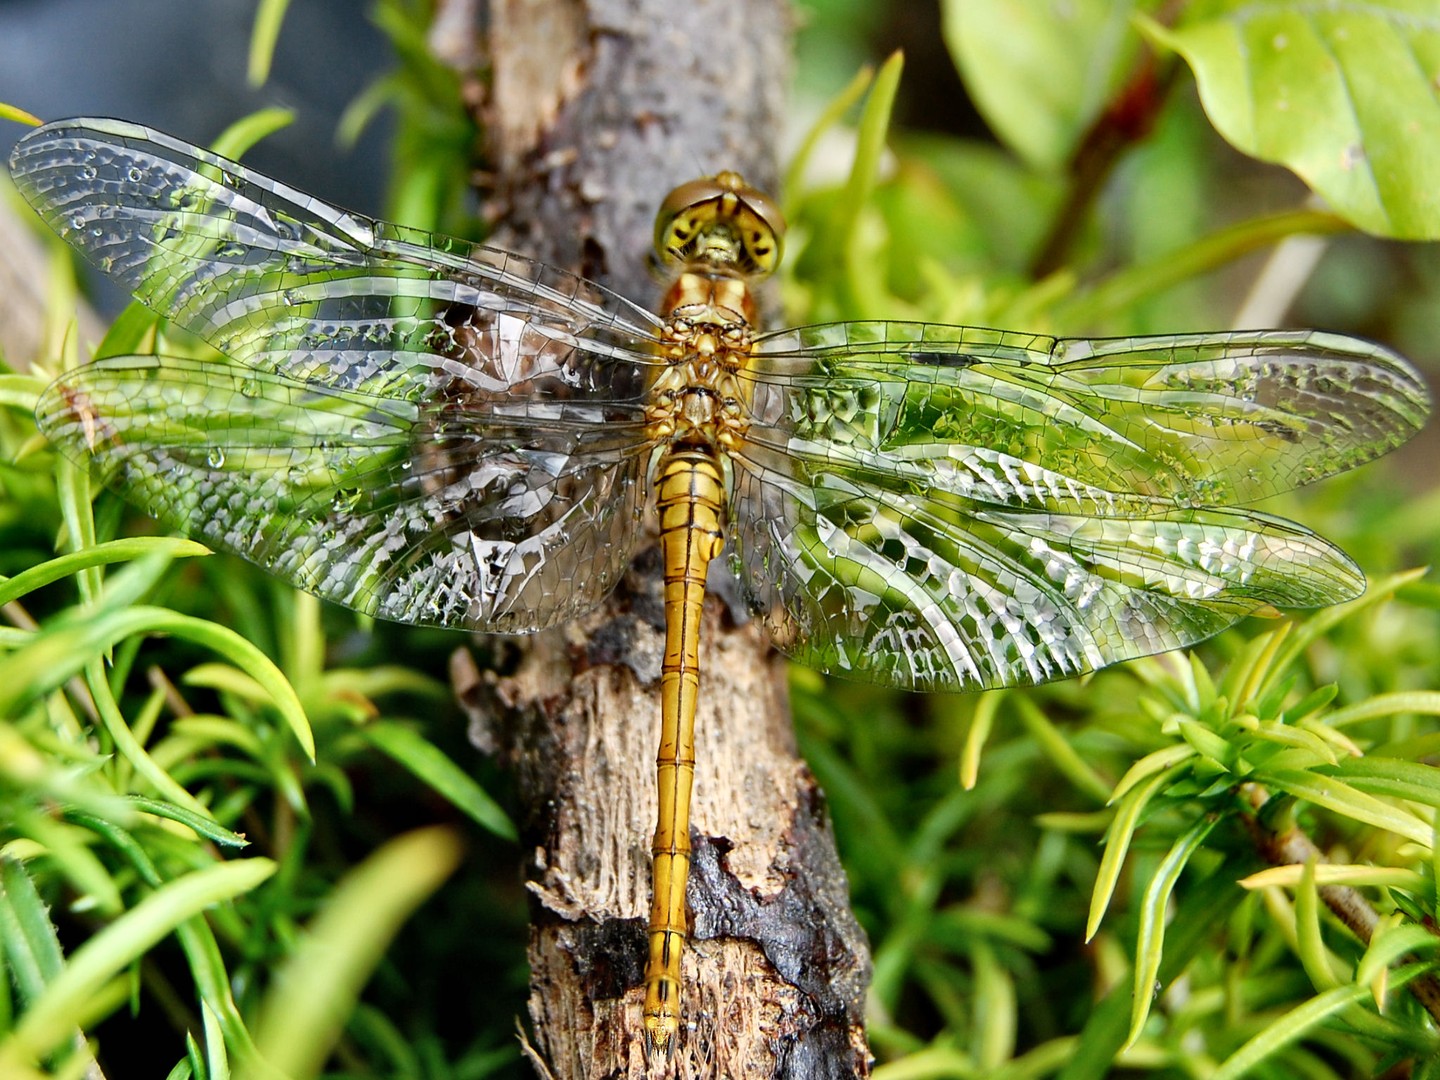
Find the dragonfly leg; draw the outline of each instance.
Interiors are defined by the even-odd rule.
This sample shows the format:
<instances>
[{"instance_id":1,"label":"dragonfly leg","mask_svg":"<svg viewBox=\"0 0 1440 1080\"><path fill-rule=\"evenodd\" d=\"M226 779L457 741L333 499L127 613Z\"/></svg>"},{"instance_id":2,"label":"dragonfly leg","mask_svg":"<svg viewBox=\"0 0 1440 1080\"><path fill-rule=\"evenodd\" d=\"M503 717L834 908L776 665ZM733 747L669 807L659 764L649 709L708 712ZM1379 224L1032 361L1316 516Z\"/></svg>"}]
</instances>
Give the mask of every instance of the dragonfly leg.
<instances>
[{"instance_id":1,"label":"dragonfly leg","mask_svg":"<svg viewBox=\"0 0 1440 1080\"><path fill-rule=\"evenodd\" d=\"M652 1055L672 1055L681 1019L682 957L688 926L685 897L690 861L690 801L694 775L695 717L699 686L699 637L707 567L723 546L724 491L718 464L709 450L684 448L666 457L659 466L656 484L665 579L666 643L662 672L662 728L657 760L658 818L653 840L652 897L644 1014L647 1048Z\"/></svg>"}]
</instances>

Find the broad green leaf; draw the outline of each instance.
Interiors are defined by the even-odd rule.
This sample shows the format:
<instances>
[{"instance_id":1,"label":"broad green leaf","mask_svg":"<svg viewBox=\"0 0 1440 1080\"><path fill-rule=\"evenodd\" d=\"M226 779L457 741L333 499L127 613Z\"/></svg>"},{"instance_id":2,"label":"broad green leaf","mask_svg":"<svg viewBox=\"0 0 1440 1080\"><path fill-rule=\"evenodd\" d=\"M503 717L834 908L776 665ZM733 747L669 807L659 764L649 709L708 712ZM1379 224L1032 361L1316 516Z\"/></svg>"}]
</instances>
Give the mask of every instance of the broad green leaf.
<instances>
[{"instance_id":1,"label":"broad green leaf","mask_svg":"<svg viewBox=\"0 0 1440 1080\"><path fill-rule=\"evenodd\" d=\"M998 138L1035 169L1058 171L1069 159L1086 129L1094 122L1133 64L1141 41L1130 23L1134 12L1149 5L1136 0L947 0L942 4L945 40L973 101Z\"/></svg>"},{"instance_id":2,"label":"broad green leaf","mask_svg":"<svg viewBox=\"0 0 1440 1080\"><path fill-rule=\"evenodd\" d=\"M262 1007L255 1038L261 1056L280 1071L297 1080L316 1075L330 1053L344 1023L386 946L411 912L433 892L458 864L461 853L455 834L441 827L416 831L387 843L347 876L312 923L276 980Z\"/></svg>"},{"instance_id":3,"label":"broad green leaf","mask_svg":"<svg viewBox=\"0 0 1440 1080\"><path fill-rule=\"evenodd\" d=\"M1225 0L1215 16L1171 30L1146 22L1151 37L1182 55L1196 74L1202 102L1215 128L1243 153L1291 168L1340 215L1359 228L1378 235L1408 239L1440 238L1440 101L1435 86L1440 67L1440 10L1433 0L1396 0L1341 4L1318 0Z\"/></svg>"}]
</instances>

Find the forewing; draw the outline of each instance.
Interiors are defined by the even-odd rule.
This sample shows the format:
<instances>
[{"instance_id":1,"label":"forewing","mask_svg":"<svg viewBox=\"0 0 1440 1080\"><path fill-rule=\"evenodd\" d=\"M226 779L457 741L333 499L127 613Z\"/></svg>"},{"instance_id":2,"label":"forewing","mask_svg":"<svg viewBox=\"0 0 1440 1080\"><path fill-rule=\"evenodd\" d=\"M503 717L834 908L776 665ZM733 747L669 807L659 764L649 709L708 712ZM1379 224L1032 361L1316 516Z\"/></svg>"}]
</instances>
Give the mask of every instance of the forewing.
<instances>
[{"instance_id":1,"label":"forewing","mask_svg":"<svg viewBox=\"0 0 1440 1080\"><path fill-rule=\"evenodd\" d=\"M457 382L474 391L508 393L522 383L552 391L632 399L642 393L653 358L655 316L583 279L482 245L394 226L341 210L253 170L151 129L111 119L57 121L25 135L12 152L10 169L18 189L53 229L142 302L242 364L337 388L419 400Z\"/></svg>"},{"instance_id":2,"label":"forewing","mask_svg":"<svg viewBox=\"0 0 1440 1080\"><path fill-rule=\"evenodd\" d=\"M1364 577L1342 552L1297 525L1257 513L1155 505L1124 518L981 503L923 489L888 473L798 463L753 446L737 461L732 543L748 599L781 650L820 670L910 689L959 690L1028 684L1080 674L1115 662L1185 646L1213 635L1242 616L1280 606L1313 606L1348 600L1363 591Z\"/></svg>"},{"instance_id":3,"label":"forewing","mask_svg":"<svg viewBox=\"0 0 1440 1080\"><path fill-rule=\"evenodd\" d=\"M551 401L481 402L454 395L419 403L326 387L225 363L129 355L101 360L67 373L41 396L36 418L45 434L76 462L95 461L104 480L162 522L255 562L305 590L386 620L497 632L528 632L573 618L602 600L627 566L641 506L646 452L642 423L635 407Z\"/></svg>"},{"instance_id":4,"label":"forewing","mask_svg":"<svg viewBox=\"0 0 1440 1080\"><path fill-rule=\"evenodd\" d=\"M1134 496L1196 506L1243 504L1353 467L1391 450L1420 430L1429 412L1429 397L1422 378L1404 359L1372 342L1321 332L1263 331L1104 340L1064 340L971 328L909 323L838 323L771 334L759 340L754 375L757 442L839 467L872 467L907 482L987 502L1124 516L1133 512Z\"/></svg>"}]
</instances>

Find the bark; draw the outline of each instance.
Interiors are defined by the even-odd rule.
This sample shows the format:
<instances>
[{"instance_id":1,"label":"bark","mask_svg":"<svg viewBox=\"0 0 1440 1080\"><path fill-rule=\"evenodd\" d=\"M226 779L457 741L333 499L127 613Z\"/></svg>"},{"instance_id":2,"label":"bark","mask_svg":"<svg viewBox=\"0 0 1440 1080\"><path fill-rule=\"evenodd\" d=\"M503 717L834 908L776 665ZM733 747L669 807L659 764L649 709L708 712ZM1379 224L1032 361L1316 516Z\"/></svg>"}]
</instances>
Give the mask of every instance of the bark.
<instances>
[{"instance_id":1,"label":"bark","mask_svg":"<svg viewBox=\"0 0 1440 1080\"><path fill-rule=\"evenodd\" d=\"M611 603L578 625L525 640L517 667L504 677L477 670L466 653L456 658L456 683L474 718L474 740L514 764L525 806L526 874L532 896L531 981L532 1058L541 1074L560 1078L662 1075L689 1077L849 1077L869 1075L861 1012L870 967L862 934L853 918L820 791L795 751L783 667L758 630L719 600L727 585L712 571L701 652L702 682L693 824L694 864L688 894L693 929L685 962L685 1026L673 1061L646 1062L640 1023L659 708L658 693L663 624L658 561L653 549L639 558ZM778 0L493 0L478 49L454 36L469 20L474 0L442 5L443 53L462 66L479 57L490 76L480 104L494 166L487 200L502 224L496 244L587 275L642 302L659 295L647 262L656 206L670 187L728 167L773 190L789 44L789 13Z\"/></svg>"}]
</instances>

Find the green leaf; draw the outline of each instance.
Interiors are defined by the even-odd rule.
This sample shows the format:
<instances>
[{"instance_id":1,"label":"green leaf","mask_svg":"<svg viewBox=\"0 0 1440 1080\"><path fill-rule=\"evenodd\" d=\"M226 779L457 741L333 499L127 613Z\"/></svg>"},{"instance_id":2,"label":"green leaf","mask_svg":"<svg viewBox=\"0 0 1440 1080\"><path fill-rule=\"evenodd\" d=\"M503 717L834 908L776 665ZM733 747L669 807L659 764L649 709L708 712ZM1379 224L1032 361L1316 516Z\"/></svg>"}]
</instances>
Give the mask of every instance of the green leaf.
<instances>
[{"instance_id":1,"label":"green leaf","mask_svg":"<svg viewBox=\"0 0 1440 1080\"><path fill-rule=\"evenodd\" d=\"M903 64L903 57L898 52L891 55L877 72L860 119L855 155L837 215L837 239L845 260L847 272L846 279L855 301L874 293L864 285L866 278L873 265L866 257L859 242L860 211L868 202L877 180Z\"/></svg>"},{"instance_id":2,"label":"green leaf","mask_svg":"<svg viewBox=\"0 0 1440 1080\"><path fill-rule=\"evenodd\" d=\"M999 705L1005 694L1003 690L978 694L973 716L967 729L959 764L960 785L966 790L973 790L977 782L982 748L989 737Z\"/></svg>"},{"instance_id":3,"label":"green leaf","mask_svg":"<svg viewBox=\"0 0 1440 1080\"><path fill-rule=\"evenodd\" d=\"M228 1045L238 1054L254 1058L253 1042L231 994L232 981L211 928L203 915L195 915L175 928L176 937L185 953L200 1001L208 1016L213 1015L223 1031ZM71 811L71 818L102 836L124 856L144 883L153 888L161 888L164 879L133 834L104 819ZM271 1080L271 1075L251 1072L250 1080Z\"/></svg>"},{"instance_id":4,"label":"green leaf","mask_svg":"<svg viewBox=\"0 0 1440 1080\"><path fill-rule=\"evenodd\" d=\"M1321 934L1319 893L1316 883L1316 866L1313 858L1304 864L1296 894L1294 914L1295 920L1296 951L1303 967L1316 989L1322 991L1333 989L1342 982L1335 971L1335 960L1325 945Z\"/></svg>"},{"instance_id":5,"label":"green leaf","mask_svg":"<svg viewBox=\"0 0 1440 1080\"><path fill-rule=\"evenodd\" d=\"M313 736L299 699L280 671L259 649L233 631L212 622L153 607L140 606L105 613L98 618L37 634L35 640L24 649L0 661L0 714L13 714L22 702L58 687L88 663L128 636L143 633L169 634L190 640L226 656L261 683L311 760L314 756Z\"/></svg>"},{"instance_id":6,"label":"green leaf","mask_svg":"<svg viewBox=\"0 0 1440 1080\"><path fill-rule=\"evenodd\" d=\"M117 884L86 842L88 838L80 828L28 810L16 815L11 827L16 834L28 837L43 847L50 862L67 880L69 884L85 901L85 905L94 907L107 916L118 914L124 907Z\"/></svg>"},{"instance_id":7,"label":"green leaf","mask_svg":"<svg viewBox=\"0 0 1440 1080\"><path fill-rule=\"evenodd\" d=\"M1428 715L1440 715L1440 691L1417 690L1386 693L1332 711L1326 718L1326 723L1333 727L1340 727L1380 717L1412 712Z\"/></svg>"},{"instance_id":8,"label":"green leaf","mask_svg":"<svg viewBox=\"0 0 1440 1080\"><path fill-rule=\"evenodd\" d=\"M441 751L411 728L395 723L376 723L363 728L361 732L367 740L445 797L484 828L506 839L516 840L518 835L514 825L496 802L462 769Z\"/></svg>"},{"instance_id":9,"label":"green leaf","mask_svg":"<svg viewBox=\"0 0 1440 1080\"><path fill-rule=\"evenodd\" d=\"M138 775L148 781L156 791L174 804L185 807L195 816L202 818L209 816L209 810L154 761L122 713L109 682L106 678L102 660L96 655L85 664L86 683L101 721L117 749Z\"/></svg>"},{"instance_id":10,"label":"green leaf","mask_svg":"<svg viewBox=\"0 0 1440 1080\"><path fill-rule=\"evenodd\" d=\"M39 396L47 385L46 380L35 376L12 374L0 374L0 405L16 407L32 412Z\"/></svg>"},{"instance_id":11,"label":"green leaf","mask_svg":"<svg viewBox=\"0 0 1440 1080\"><path fill-rule=\"evenodd\" d=\"M1149 1012L1160 969L1163 952L1166 912L1172 893L1182 871L1217 822L1218 818L1208 817L1197 822L1178 839L1159 864L1145 890L1140 913L1140 924L1137 941L1130 1025L1125 1045L1132 1047L1140 1035Z\"/></svg>"},{"instance_id":12,"label":"green leaf","mask_svg":"<svg viewBox=\"0 0 1440 1080\"><path fill-rule=\"evenodd\" d=\"M1356 970L1355 983L1369 986L1390 964L1412 954L1430 954L1440 947L1440 941L1429 928L1415 925L1397 925L1378 931L1372 939Z\"/></svg>"},{"instance_id":13,"label":"green leaf","mask_svg":"<svg viewBox=\"0 0 1440 1080\"><path fill-rule=\"evenodd\" d=\"M237 848L248 847L250 842L242 836L220 826L211 818L195 814L184 807L138 795L130 795L127 800L144 813L174 821L184 825L200 835L222 846Z\"/></svg>"},{"instance_id":14,"label":"green leaf","mask_svg":"<svg viewBox=\"0 0 1440 1080\"><path fill-rule=\"evenodd\" d=\"M98 359L141 352L153 347L152 336L159 319L158 315L137 301L131 301L112 322L93 352L93 359Z\"/></svg>"},{"instance_id":15,"label":"green leaf","mask_svg":"<svg viewBox=\"0 0 1440 1080\"><path fill-rule=\"evenodd\" d=\"M247 67L247 79L252 87L261 87L267 81L271 69L276 44L288 5L288 0L260 0L252 32Z\"/></svg>"},{"instance_id":16,"label":"green leaf","mask_svg":"<svg viewBox=\"0 0 1440 1080\"><path fill-rule=\"evenodd\" d=\"M1185 902L1175 905L1173 920L1166 929L1165 947L1156 982L1166 987L1192 964L1196 957L1214 952L1215 927L1231 917L1245 894L1234 884L1233 875L1222 870L1194 883L1186 892ZM1074 1052L1057 1075L1057 1080L1108 1080L1115 1075L1115 1057L1124 1044L1134 995L1132 986L1117 981L1099 1002L1092 1006Z\"/></svg>"},{"instance_id":17,"label":"green leaf","mask_svg":"<svg viewBox=\"0 0 1440 1080\"><path fill-rule=\"evenodd\" d=\"M1386 830L1428 846L1434 838L1431 824L1402 809L1365 793L1335 777L1299 770L1256 771L1255 780L1343 816Z\"/></svg>"},{"instance_id":18,"label":"green leaf","mask_svg":"<svg viewBox=\"0 0 1440 1080\"><path fill-rule=\"evenodd\" d=\"M1195 72L1204 109L1219 132L1241 152L1291 168L1341 216L1367 232L1400 239L1440 238L1440 105L1434 81L1440 68L1440 14L1433 0L1399 0L1346 4L1306 0L1226 0L1217 16L1171 30L1147 21L1144 27L1153 39L1180 53Z\"/></svg>"},{"instance_id":19,"label":"green leaf","mask_svg":"<svg viewBox=\"0 0 1440 1080\"><path fill-rule=\"evenodd\" d=\"M942 5L945 40L973 101L997 137L1033 167L1047 171L1058 170L1068 161L1085 131L1095 121L1131 66L1141 44L1131 25L1132 14L1143 5L1137 0L947 0Z\"/></svg>"},{"instance_id":20,"label":"green leaf","mask_svg":"<svg viewBox=\"0 0 1440 1080\"><path fill-rule=\"evenodd\" d=\"M869 88L873 79L873 72L867 67L857 72L850 82L824 109L801 141L799 147L793 155L783 183L783 191L791 197L801 189L801 182L820 138L837 125L845 115L864 95Z\"/></svg>"},{"instance_id":21,"label":"green leaf","mask_svg":"<svg viewBox=\"0 0 1440 1080\"><path fill-rule=\"evenodd\" d=\"M0 102L0 119L18 122L37 127L42 125L43 121L23 109L5 102Z\"/></svg>"},{"instance_id":22,"label":"green leaf","mask_svg":"<svg viewBox=\"0 0 1440 1080\"><path fill-rule=\"evenodd\" d=\"M1402 760L1391 757L1362 757L1341 760L1335 767L1326 769L1324 773L1343 777L1358 790L1371 794L1406 800L1440 809L1440 768L1422 763Z\"/></svg>"},{"instance_id":23,"label":"green leaf","mask_svg":"<svg viewBox=\"0 0 1440 1080\"><path fill-rule=\"evenodd\" d=\"M0 1075L8 1075L6 1069L37 1057L52 1049L81 1019L92 1012L93 1000L111 980L177 926L205 908L251 890L274 872L275 864L268 859L254 858L215 866L186 875L151 894L76 951L62 971L49 984L40 999L21 1018L7 1039L0 1046Z\"/></svg>"},{"instance_id":24,"label":"green leaf","mask_svg":"<svg viewBox=\"0 0 1440 1080\"><path fill-rule=\"evenodd\" d=\"M1326 991L1286 1014L1277 1021L1268 1025L1243 1045L1211 1074L1211 1080L1235 1080L1247 1074L1259 1064L1302 1036L1329 1017L1368 996L1368 987L1348 985Z\"/></svg>"},{"instance_id":25,"label":"green leaf","mask_svg":"<svg viewBox=\"0 0 1440 1080\"><path fill-rule=\"evenodd\" d=\"M239 158L256 143L269 135L290 125L294 120L294 113L286 109L271 107L254 112L231 124L213 141L211 149L217 154L235 160Z\"/></svg>"},{"instance_id":26,"label":"green leaf","mask_svg":"<svg viewBox=\"0 0 1440 1080\"><path fill-rule=\"evenodd\" d=\"M209 1080L229 1080L231 1074L225 1044L223 1023L208 1003L202 1002L202 1012L205 1034L205 1057Z\"/></svg>"},{"instance_id":27,"label":"green leaf","mask_svg":"<svg viewBox=\"0 0 1440 1080\"><path fill-rule=\"evenodd\" d=\"M1078 789L1102 805L1107 803L1111 794L1111 787L1081 755L1028 696L1016 696L1015 700L1022 722L1052 765Z\"/></svg>"},{"instance_id":28,"label":"green leaf","mask_svg":"<svg viewBox=\"0 0 1440 1080\"><path fill-rule=\"evenodd\" d=\"M1116 806L1116 814L1106 833L1104 851L1093 888L1085 938L1087 942L1093 939L1113 895L1133 834L1141 816L1154 796L1180 773L1181 767L1178 763L1172 767L1153 775L1146 781L1129 789Z\"/></svg>"},{"instance_id":29,"label":"green leaf","mask_svg":"<svg viewBox=\"0 0 1440 1080\"><path fill-rule=\"evenodd\" d=\"M0 604L7 603L36 589L87 568L140 558L162 551L167 557L193 557L209 555L211 551L203 545L190 540L166 537L141 537L117 540L94 545L31 567L0 584Z\"/></svg>"},{"instance_id":30,"label":"green leaf","mask_svg":"<svg viewBox=\"0 0 1440 1080\"><path fill-rule=\"evenodd\" d=\"M262 1057L281 1072L299 1080L318 1074L360 993L388 943L414 909L433 892L457 865L462 851L454 833L439 827L412 832L381 847L345 878L314 921L276 979L262 1008L254 1039Z\"/></svg>"},{"instance_id":31,"label":"green leaf","mask_svg":"<svg viewBox=\"0 0 1440 1080\"><path fill-rule=\"evenodd\" d=\"M47 909L24 866L17 860L6 858L0 861L0 944L9 974L24 999L30 1001L38 997L46 984L58 974L63 965L63 955Z\"/></svg>"}]
</instances>

